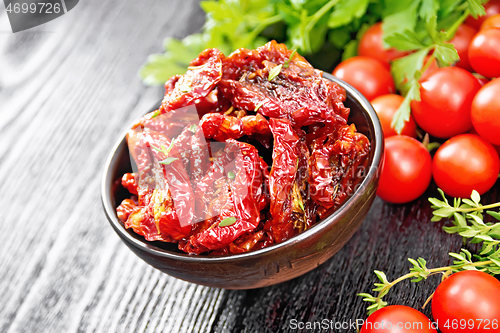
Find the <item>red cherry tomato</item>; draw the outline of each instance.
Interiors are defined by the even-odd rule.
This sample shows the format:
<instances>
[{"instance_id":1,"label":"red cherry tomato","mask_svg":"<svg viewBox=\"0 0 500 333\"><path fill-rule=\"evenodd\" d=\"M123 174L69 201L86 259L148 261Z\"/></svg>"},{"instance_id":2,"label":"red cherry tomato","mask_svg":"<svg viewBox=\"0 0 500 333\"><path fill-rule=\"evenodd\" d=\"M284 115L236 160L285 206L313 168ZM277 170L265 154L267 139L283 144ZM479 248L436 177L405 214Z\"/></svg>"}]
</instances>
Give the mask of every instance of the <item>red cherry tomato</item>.
<instances>
[{"instance_id":1,"label":"red cherry tomato","mask_svg":"<svg viewBox=\"0 0 500 333\"><path fill-rule=\"evenodd\" d=\"M478 73L486 77L492 78L500 76L500 28L490 28L478 32L473 39L469 47L469 61L473 69Z\"/></svg>"},{"instance_id":2,"label":"red cherry tomato","mask_svg":"<svg viewBox=\"0 0 500 333\"><path fill-rule=\"evenodd\" d=\"M433 72L439 69L439 66L437 65L437 61L434 59L427 69L424 71L419 81L421 82L426 80ZM425 66L431 57L430 55L427 55L424 60L424 66Z\"/></svg>"},{"instance_id":3,"label":"red cherry tomato","mask_svg":"<svg viewBox=\"0 0 500 333\"><path fill-rule=\"evenodd\" d=\"M377 114L381 122L385 138L392 136L397 135L397 132L391 127L391 123L394 115L404 99L402 96L395 94L388 94L377 97L370 102L377 113ZM416 123L411 115L408 122L406 122L401 133L403 135L414 137L416 137Z\"/></svg>"},{"instance_id":4,"label":"red cherry tomato","mask_svg":"<svg viewBox=\"0 0 500 333\"><path fill-rule=\"evenodd\" d=\"M432 313L435 321L437 321L439 328L443 333L452 332L500 332L500 281L493 277L483 272L477 271L462 271L452 275L442 282L437 288L432 299Z\"/></svg>"},{"instance_id":5,"label":"red cherry tomato","mask_svg":"<svg viewBox=\"0 0 500 333\"><path fill-rule=\"evenodd\" d=\"M390 48L388 49L384 48L382 36L383 36L382 26L381 22L373 24L366 32L365 32L360 41L358 47L358 55L361 56L371 57L379 60L388 63L393 60L404 56L408 54L407 52L400 51L394 48Z\"/></svg>"},{"instance_id":6,"label":"red cherry tomato","mask_svg":"<svg viewBox=\"0 0 500 333\"><path fill-rule=\"evenodd\" d=\"M463 134L454 137L445 142L435 153L432 164L432 175L437 185L447 194L454 197L469 198L473 190L475 190L482 194L488 191L495 183L498 177L500 170L500 159L494 147L488 142L479 136L472 134Z\"/></svg>"},{"instance_id":7,"label":"red cherry tomato","mask_svg":"<svg viewBox=\"0 0 500 333\"><path fill-rule=\"evenodd\" d=\"M487 18L497 14L500 14L500 0L489 0L484 6L486 13L486 15L478 17L479 18L475 19L471 16L469 16L465 22L467 25L471 26L476 29L480 29L481 25Z\"/></svg>"},{"instance_id":8,"label":"red cherry tomato","mask_svg":"<svg viewBox=\"0 0 500 333\"><path fill-rule=\"evenodd\" d=\"M471 117L473 125L479 135L494 145L500 145L500 78L497 78L484 85L477 93L473 100L471 110Z\"/></svg>"},{"instance_id":9,"label":"red cherry tomato","mask_svg":"<svg viewBox=\"0 0 500 333\"><path fill-rule=\"evenodd\" d=\"M413 138L405 136L397 135L385 139L385 144L384 163L380 177L377 193L383 200L393 203L404 203L412 201L421 196L426 190L430 183L432 166L430 153L426 149L423 144Z\"/></svg>"},{"instance_id":10,"label":"red cherry tomato","mask_svg":"<svg viewBox=\"0 0 500 333\"><path fill-rule=\"evenodd\" d=\"M410 307L399 305L391 305L378 310L368 317L361 328L360 333L392 332L393 333L430 333L437 332L430 320L422 313Z\"/></svg>"},{"instance_id":11,"label":"red cherry tomato","mask_svg":"<svg viewBox=\"0 0 500 333\"><path fill-rule=\"evenodd\" d=\"M477 32L477 30L465 24L461 24L457 30L456 34L450 42L456 49L460 58L460 60L454 65L472 72L472 68L469 62L468 53L469 46L472 40Z\"/></svg>"},{"instance_id":12,"label":"red cherry tomato","mask_svg":"<svg viewBox=\"0 0 500 333\"><path fill-rule=\"evenodd\" d=\"M496 14L496 15L491 16L484 20L484 21L481 25L480 30L484 30L490 28L500 28L500 14Z\"/></svg>"},{"instance_id":13,"label":"red cherry tomato","mask_svg":"<svg viewBox=\"0 0 500 333\"><path fill-rule=\"evenodd\" d=\"M470 73L463 69L455 67L445 67L437 70L430 74L427 79L421 82L420 95L421 93L421 101L413 101L411 104L412 112L416 122L420 127L431 135L441 138L448 138L458 134L467 132L471 127L470 112L472 100L481 86L477 79Z\"/></svg>"},{"instance_id":14,"label":"red cherry tomato","mask_svg":"<svg viewBox=\"0 0 500 333\"><path fill-rule=\"evenodd\" d=\"M341 79L350 84L364 95L370 101L376 97L395 92L395 87L394 82L387 64L376 59L362 56L357 56L348 59L340 63L333 72L333 75Z\"/></svg>"}]
</instances>

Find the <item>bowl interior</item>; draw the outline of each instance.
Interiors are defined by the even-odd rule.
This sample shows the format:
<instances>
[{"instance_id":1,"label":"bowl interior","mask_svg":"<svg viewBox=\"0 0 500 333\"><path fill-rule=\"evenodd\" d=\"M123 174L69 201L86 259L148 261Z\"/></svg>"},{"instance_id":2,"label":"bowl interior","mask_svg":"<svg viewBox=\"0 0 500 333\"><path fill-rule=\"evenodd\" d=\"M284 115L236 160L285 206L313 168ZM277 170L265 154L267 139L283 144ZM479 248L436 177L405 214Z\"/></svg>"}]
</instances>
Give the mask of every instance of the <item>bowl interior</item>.
<instances>
[{"instance_id":1,"label":"bowl interior","mask_svg":"<svg viewBox=\"0 0 500 333\"><path fill-rule=\"evenodd\" d=\"M342 211L348 207L350 202L356 200L360 192L366 189L378 172L383 148L383 136L381 126L376 113L367 99L351 86L329 74L324 73L324 77L337 83L347 90L347 98L345 105L351 109L348 122L356 125L357 130L367 136L371 143L371 150L368 159L368 169L358 186L358 190L334 212L326 218L319 221L311 228L296 236L284 242L258 250L245 253L222 256L213 256L207 255L193 256L178 250L177 244L161 242L149 242L131 230L125 229L117 217L115 210L122 200L130 197L130 193L121 186L120 181L123 174L132 171L131 161L125 138L126 131L122 134L112 150L105 167L101 189L102 201L104 209L108 219L112 226L122 239L132 245L152 254L182 260L211 260L222 261L231 258L250 256L266 253L278 247L287 246L291 243L298 242L314 233L321 232L322 225L329 223L335 223L336 217L341 215ZM149 111L156 110L156 107Z\"/></svg>"}]
</instances>

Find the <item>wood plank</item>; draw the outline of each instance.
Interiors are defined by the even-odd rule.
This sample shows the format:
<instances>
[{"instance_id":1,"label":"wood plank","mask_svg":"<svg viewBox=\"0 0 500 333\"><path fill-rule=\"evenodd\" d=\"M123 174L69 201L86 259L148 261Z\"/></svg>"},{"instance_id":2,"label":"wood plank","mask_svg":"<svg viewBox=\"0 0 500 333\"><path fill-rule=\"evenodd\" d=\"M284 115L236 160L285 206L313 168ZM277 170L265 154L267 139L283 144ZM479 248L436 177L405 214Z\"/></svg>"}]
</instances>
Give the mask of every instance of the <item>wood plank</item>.
<instances>
[{"instance_id":1,"label":"wood plank","mask_svg":"<svg viewBox=\"0 0 500 333\"><path fill-rule=\"evenodd\" d=\"M111 146L127 124L150 107L161 96L162 88L144 88L137 76L137 70L150 52L160 49L161 41L166 35L181 36L199 28L200 13L197 2L165 2L147 6L133 1L87 1L80 4L67 16L46 25L42 29L68 32L45 33L3 36L1 62L12 65L14 70L1 72L0 100L2 104L1 177L1 201L10 203L4 209L3 227L13 232L0 235L1 252L9 254L0 261L2 319L0 332L112 331L153 330L157 327L206 330L221 291L192 285L161 274L135 257L118 239L104 218L99 197L99 188L102 166ZM24 61L16 64L16 57L35 45L40 48ZM187 303L180 307L185 296L197 301L198 306L193 308ZM16 65L22 66L26 61L29 65L15 78ZM176 310L178 315L170 318L168 306ZM209 319L197 323L189 318ZM163 293L166 289L178 290L174 293ZM166 22L162 26L148 22Z\"/></svg>"}]
</instances>

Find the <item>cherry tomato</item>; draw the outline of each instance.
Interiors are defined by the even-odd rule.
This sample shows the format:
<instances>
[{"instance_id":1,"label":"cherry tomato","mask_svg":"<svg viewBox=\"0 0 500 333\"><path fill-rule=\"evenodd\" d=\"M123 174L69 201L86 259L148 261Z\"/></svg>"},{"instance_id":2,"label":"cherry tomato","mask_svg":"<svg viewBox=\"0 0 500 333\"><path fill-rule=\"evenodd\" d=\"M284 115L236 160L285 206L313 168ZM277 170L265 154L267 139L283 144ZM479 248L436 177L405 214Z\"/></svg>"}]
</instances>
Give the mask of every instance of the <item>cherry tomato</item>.
<instances>
[{"instance_id":1,"label":"cherry tomato","mask_svg":"<svg viewBox=\"0 0 500 333\"><path fill-rule=\"evenodd\" d=\"M421 82L426 80L430 75L431 74L438 69L439 69L439 66L437 65L437 61L434 59L427 69L422 73L422 76L421 76L419 81ZM424 66L425 66L431 57L430 55L427 55L424 60Z\"/></svg>"},{"instance_id":2,"label":"cherry tomato","mask_svg":"<svg viewBox=\"0 0 500 333\"><path fill-rule=\"evenodd\" d=\"M484 4L485 12L486 10L486 15L478 17L479 18L475 19L471 16L469 16L465 22L466 24L471 26L476 29L480 29L481 25L487 18L497 14L500 14L500 0L491 0Z\"/></svg>"},{"instance_id":3,"label":"cherry tomato","mask_svg":"<svg viewBox=\"0 0 500 333\"><path fill-rule=\"evenodd\" d=\"M437 321L439 328L443 333L452 332L500 332L500 281L484 272L476 271L462 271L452 275L442 282L437 288L432 299L432 313L435 321Z\"/></svg>"},{"instance_id":4,"label":"cherry tomato","mask_svg":"<svg viewBox=\"0 0 500 333\"><path fill-rule=\"evenodd\" d=\"M500 78L497 78L484 85L477 93L473 100L471 110L471 117L473 125L478 134L494 145L500 145Z\"/></svg>"},{"instance_id":5,"label":"cherry tomato","mask_svg":"<svg viewBox=\"0 0 500 333\"><path fill-rule=\"evenodd\" d=\"M395 94L388 94L377 97L370 102L377 113L377 114L381 122L385 138L392 136L397 135L397 132L391 127L391 123L394 115L404 99L402 96ZM403 135L414 137L416 137L416 123L411 115L410 118L405 124L401 133Z\"/></svg>"},{"instance_id":6,"label":"cherry tomato","mask_svg":"<svg viewBox=\"0 0 500 333\"><path fill-rule=\"evenodd\" d=\"M500 170L500 159L494 147L488 142L479 136L472 134L462 134L452 138L447 141L436 151L432 164L432 175L437 185L447 194L454 197L468 198L474 189L482 194L488 191L495 183L498 177Z\"/></svg>"},{"instance_id":7,"label":"cherry tomato","mask_svg":"<svg viewBox=\"0 0 500 333\"><path fill-rule=\"evenodd\" d=\"M382 36L383 36L382 26L381 22L373 24L366 32L365 32L360 41L358 47L358 55L361 56L371 57L379 60L388 63L393 60L404 56L408 54L407 52L400 51L394 48L390 48L388 49L384 48Z\"/></svg>"},{"instance_id":8,"label":"cherry tomato","mask_svg":"<svg viewBox=\"0 0 500 333\"><path fill-rule=\"evenodd\" d=\"M500 28L490 28L478 32L473 39L469 47L469 61L473 69L478 73L486 77L492 78L500 76Z\"/></svg>"},{"instance_id":9,"label":"cherry tomato","mask_svg":"<svg viewBox=\"0 0 500 333\"><path fill-rule=\"evenodd\" d=\"M393 203L404 203L412 201L421 196L426 190L430 183L432 166L431 157L429 153L422 143L410 137L399 135L385 139L385 144L384 163L380 177L377 193L383 200Z\"/></svg>"},{"instance_id":10,"label":"cherry tomato","mask_svg":"<svg viewBox=\"0 0 500 333\"><path fill-rule=\"evenodd\" d=\"M395 92L395 87L394 82L387 64L379 60L372 58L360 56L356 56L348 59L340 63L333 72L333 75L341 79L350 84L364 95L370 101L376 97Z\"/></svg>"},{"instance_id":11,"label":"cherry tomato","mask_svg":"<svg viewBox=\"0 0 500 333\"><path fill-rule=\"evenodd\" d=\"M421 82L420 95L421 93L421 101L413 101L411 104L412 112L416 122L420 127L431 135L441 138L448 138L458 134L467 132L472 126L470 115L470 111L473 98L481 86L477 79L470 73L463 69L455 67L445 67L437 70L430 74L427 79Z\"/></svg>"},{"instance_id":12,"label":"cherry tomato","mask_svg":"<svg viewBox=\"0 0 500 333\"><path fill-rule=\"evenodd\" d=\"M469 46L472 40L477 32L477 30L465 24L461 24L457 30L456 34L450 42L456 49L460 58L460 60L454 65L472 72L472 68L469 62L468 52Z\"/></svg>"},{"instance_id":13,"label":"cherry tomato","mask_svg":"<svg viewBox=\"0 0 500 333\"><path fill-rule=\"evenodd\" d=\"M490 28L500 28L500 14L496 14L496 15L491 16L484 20L484 21L481 25L480 30L484 30Z\"/></svg>"},{"instance_id":14,"label":"cherry tomato","mask_svg":"<svg viewBox=\"0 0 500 333\"><path fill-rule=\"evenodd\" d=\"M397 333L428 333L437 332L430 320L422 313L410 307L399 305L391 305L378 310L368 317L361 328L360 333L390 332Z\"/></svg>"}]
</instances>

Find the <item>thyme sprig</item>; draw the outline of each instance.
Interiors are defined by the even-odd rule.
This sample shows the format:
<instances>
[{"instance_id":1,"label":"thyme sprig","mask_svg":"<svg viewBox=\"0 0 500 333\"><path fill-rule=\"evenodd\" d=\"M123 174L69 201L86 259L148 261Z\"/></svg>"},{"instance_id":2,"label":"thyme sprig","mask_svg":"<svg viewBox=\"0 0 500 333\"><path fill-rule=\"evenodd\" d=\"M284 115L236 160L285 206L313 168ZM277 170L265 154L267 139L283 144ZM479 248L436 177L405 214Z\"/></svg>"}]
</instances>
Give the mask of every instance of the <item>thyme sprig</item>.
<instances>
[{"instance_id":1,"label":"thyme sprig","mask_svg":"<svg viewBox=\"0 0 500 333\"><path fill-rule=\"evenodd\" d=\"M158 152L162 153L167 157L163 160L159 162L161 164L168 165L177 160L179 158L169 157L169 153L173 147L175 139L172 139L171 143L170 143L169 147L166 147L166 146L162 144L159 148L151 144L151 147L157 151Z\"/></svg>"},{"instance_id":2,"label":"thyme sprig","mask_svg":"<svg viewBox=\"0 0 500 333\"><path fill-rule=\"evenodd\" d=\"M442 190L438 189L443 199L429 198L433 212L432 222L439 221L444 218L450 218L454 226L448 227L443 227L444 231L450 234L457 234L463 237L464 242L468 239L472 244L483 243L479 254L474 255L466 249L461 249L460 253L448 253L453 259L453 265L429 269L426 260L422 258L414 259L408 259L412 265L409 270L410 272L390 282L384 272L375 270L375 274L381 283L375 283L374 294L364 293L357 294L370 304L367 308L369 315L389 304L382 298L398 283L408 279L416 283L436 274L442 274L443 279L454 273L465 270L478 270L493 275L500 274L500 222L483 222L483 212L500 221L500 213L489 210L500 206L500 202L488 205L480 204L481 197L477 191L472 192L470 199L454 198L452 206Z\"/></svg>"}]
</instances>

